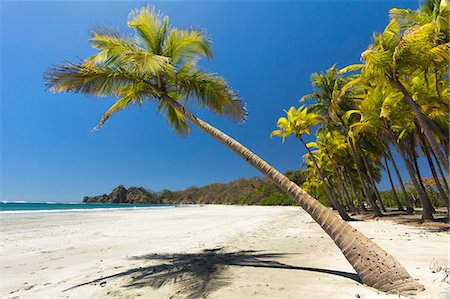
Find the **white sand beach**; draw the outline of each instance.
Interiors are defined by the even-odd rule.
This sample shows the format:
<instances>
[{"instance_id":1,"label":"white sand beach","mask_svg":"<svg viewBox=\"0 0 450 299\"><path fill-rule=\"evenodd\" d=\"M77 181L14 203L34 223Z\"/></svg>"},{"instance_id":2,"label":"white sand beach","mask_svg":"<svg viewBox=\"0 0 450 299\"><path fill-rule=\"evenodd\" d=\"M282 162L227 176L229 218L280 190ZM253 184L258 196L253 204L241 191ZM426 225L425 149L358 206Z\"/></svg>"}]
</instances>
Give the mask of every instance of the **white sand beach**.
<instances>
[{"instance_id":1,"label":"white sand beach","mask_svg":"<svg viewBox=\"0 0 450 299\"><path fill-rule=\"evenodd\" d=\"M192 207L76 213L1 218L1 298L251 298L398 298L398 295L386 295L359 283L355 273L333 242L303 210L293 207L273 207L204 206ZM444 281L445 271L430 267L435 264L448 268L448 233L426 230L385 221L357 221L351 223L398 259L414 278L418 279L427 289L412 298L448 298L450 285Z\"/></svg>"}]
</instances>

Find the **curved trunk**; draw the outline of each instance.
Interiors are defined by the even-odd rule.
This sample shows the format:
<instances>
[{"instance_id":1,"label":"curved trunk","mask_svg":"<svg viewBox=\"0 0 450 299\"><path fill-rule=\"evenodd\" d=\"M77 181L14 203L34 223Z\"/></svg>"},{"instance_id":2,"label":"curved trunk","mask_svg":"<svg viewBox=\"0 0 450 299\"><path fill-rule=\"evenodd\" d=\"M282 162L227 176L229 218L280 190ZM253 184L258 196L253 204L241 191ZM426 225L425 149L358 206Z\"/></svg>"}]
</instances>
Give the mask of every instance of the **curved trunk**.
<instances>
[{"instance_id":1,"label":"curved trunk","mask_svg":"<svg viewBox=\"0 0 450 299\"><path fill-rule=\"evenodd\" d=\"M404 210L401 204L397 195L397 193L394 186L390 171L388 163L386 156L384 156L384 158L386 169L388 176L392 189L393 194L398 207L398 211L404 211Z\"/></svg>"},{"instance_id":2,"label":"curved trunk","mask_svg":"<svg viewBox=\"0 0 450 299\"><path fill-rule=\"evenodd\" d=\"M397 87L404 96L408 104L412 109L421 127L428 142L435 153L438 160L444 167L447 174L449 170L449 163L439 145L433 137L433 133L427 121L426 116L422 113L421 109L415 102L409 93L403 85L398 79L399 78L395 78L391 80L392 84Z\"/></svg>"},{"instance_id":3,"label":"curved trunk","mask_svg":"<svg viewBox=\"0 0 450 299\"><path fill-rule=\"evenodd\" d=\"M324 230L332 239L358 274L363 283L385 292L404 294L410 294L424 288L412 278L396 259L357 230L341 219L278 171L238 142L207 123L197 118L176 101L164 94L161 98L183 115L185 119L216 140L231 150L270 179L282 190L296 200L299 204Z\"/></svg>"},{"instance_id":4,"label":"curved trunk","mask_svg":"<svg viewBox=\"0 0 450 299\"><path fill-rule=\"evenodd\" d=\"M406 167L410 177L415 189L417 190L419 198L422 204L422 219L425 220L433 220L433 218L431 206L429 202L425 193L424 193L417 180L412 166L410 162L406 159L405 153L401 145L394 140L393 141L393 142L403 161Z\"/></svg>"},{"instance_id":5,"label":"curved trunk","mask_svg":"<svg viewBox=\"0 0 450 299\"><path fill-rule=\"evenodd\" d=\"M333 196L331 192L328 188L328 186L325 181L325 178L323 174L318 166L317 162L314 156L307 145L306 144L301 136L297 136L298 140L299 139L306 149L312 160L315 168L319 176L323 183L324 188L330 200L334 206L338 211L339 215L341 216L343 220L350 221L353 219L346 213L345 209L337 199Z\"/></svg>"},{"instance_id":6,"label":"curved trunk","mask_svg":"<svg viewBox=\"0 0 450 299\"><path fill-rule=\"evenodd\" d=\"M393 166L397 176L405 200L406 210L408 214L412 214L414 212L414 208L413 208L411 199L405 188L404 183L396 163L393 157L391 150L388 145L385 145L386 149Z\"/></svg>"}]
</instances>

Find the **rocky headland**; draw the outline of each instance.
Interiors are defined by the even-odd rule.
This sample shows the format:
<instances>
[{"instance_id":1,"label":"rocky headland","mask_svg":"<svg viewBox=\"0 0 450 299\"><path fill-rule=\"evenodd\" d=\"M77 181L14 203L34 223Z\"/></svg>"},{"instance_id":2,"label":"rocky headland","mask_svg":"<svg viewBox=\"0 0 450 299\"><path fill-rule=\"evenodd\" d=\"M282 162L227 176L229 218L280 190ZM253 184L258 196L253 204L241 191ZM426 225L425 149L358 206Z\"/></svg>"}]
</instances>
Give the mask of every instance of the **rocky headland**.
<instances>
[{"instance_id":1,"label":"rocky headland","mask_svg":"<svg viewBox=\"0 0 450 299\"><path fill-rule=\"evenodd\" d=\"M95 196L88 196L84 197L83 202L88 203L110 203L133 204L227 204L250 205L292 205L296 203L286 195L272 183L265 178L257 177L252 178L241 178L229 183L219 184L211 184L201 187L192 187L179 191L164 190L160 192L154 192L141 187L130 187L128 189L121 185L112 190L111 194L106 194ZM286 173L291 175L291 179L295 180L299 178L294 172Z\"/></svg>"}]
</instances>

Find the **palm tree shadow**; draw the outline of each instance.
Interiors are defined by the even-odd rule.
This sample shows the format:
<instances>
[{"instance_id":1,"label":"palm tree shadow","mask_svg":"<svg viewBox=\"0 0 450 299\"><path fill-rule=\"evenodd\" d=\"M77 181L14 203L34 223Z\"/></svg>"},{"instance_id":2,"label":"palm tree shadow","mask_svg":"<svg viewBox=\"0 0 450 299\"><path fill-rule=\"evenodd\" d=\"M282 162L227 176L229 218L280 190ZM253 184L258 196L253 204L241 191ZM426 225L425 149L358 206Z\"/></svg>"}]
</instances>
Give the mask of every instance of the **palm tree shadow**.
<instances>
[{"instance_id":1,"label":"palm tree shadow","mask_svg":"<svg viewBox=\"0 0 450 299\"><path fill-rule=\"evenodd\" d=\"M294 266L272 260L286 255L278 253L263 253L251 250L232 252L223 252L221 248L205 250L199 253L163 254L154 254L132 257L132 260L161 261L161 263L154 265L129 269L118 273L79 284L65 290L66 291L83 286L91 284L101 283L110 279L121 278L126 278L129 282L123 287L133 288L150 287L155 288L159 288L166 284L174 283L178 290L171 298L196 298L203 297L208 293L218 289L229 284L230 279L221 274L225 267L230 266L254 267L308 271L340 276L353 280L357 282L361 282L358 276L354 273L317 268Z\"/></svg>"}]
</instances>

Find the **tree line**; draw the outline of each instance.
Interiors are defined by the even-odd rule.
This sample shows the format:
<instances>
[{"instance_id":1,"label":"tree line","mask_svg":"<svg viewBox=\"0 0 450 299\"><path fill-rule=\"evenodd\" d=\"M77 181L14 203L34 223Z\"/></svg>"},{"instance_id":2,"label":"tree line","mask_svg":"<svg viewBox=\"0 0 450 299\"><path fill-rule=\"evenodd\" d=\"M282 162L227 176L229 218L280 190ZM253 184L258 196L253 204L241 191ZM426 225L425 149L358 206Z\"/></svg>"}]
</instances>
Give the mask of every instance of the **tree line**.
<instances>
[{"instance_id":1,"label":"tree line","mask_svg":"<svg viewBox=\"0 0 450 299\"><path fill-rule=\"evenodd\" d=\"M323 73L314 73L311 77L313 93L303 96L299 102L311 104L290 108L277 122L278 129L273 131L271 136L295 136L307 151L304 160L306 181L301 187L317 197L326 197L343 219L350 220L347 211L358 212L370 210L375 216L381 216L386 209L377 186L381 179L381 171L385 170L391 186L391 191L397 210L413 214L415 206L422 207L422 220L432 220L435 207L444 205L449 208L449 190L447 177L449 168L449 73L449 6L447 1L424 1L418 10L392 8L389 13L390 21L382 33L375 33L371 43L361 56L361 63L339 69L334 65ZM433 178L425 179L418 161L420 156L425 157ZM309 134L315 128L315 141L307 143L304 136ZM407 169L407 176L399 171L399 162ZM394 175L398 180L400 191L393 184ZM414 196L419 200L416 206ZM398 155L401 162L394 158Z\"/></svg>"}]
</instances>

